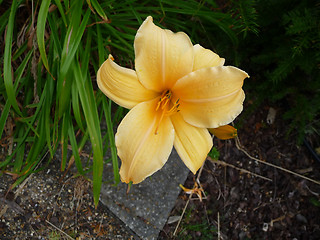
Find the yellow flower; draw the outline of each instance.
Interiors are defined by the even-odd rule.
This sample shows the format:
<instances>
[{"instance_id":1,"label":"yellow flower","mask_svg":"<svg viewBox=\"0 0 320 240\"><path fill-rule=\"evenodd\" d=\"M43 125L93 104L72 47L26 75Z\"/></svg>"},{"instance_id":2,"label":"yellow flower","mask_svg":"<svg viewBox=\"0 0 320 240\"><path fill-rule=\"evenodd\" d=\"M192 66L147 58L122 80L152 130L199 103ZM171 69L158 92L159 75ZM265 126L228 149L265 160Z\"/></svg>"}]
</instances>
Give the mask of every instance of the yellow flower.
<instances>
[{"instance_id":1,"label":"yellow flower","mask_svg":"<svg viewBox=\"0 0 320 240\"><path fill-rule=\"evenodd\" d=\"M153 18L149 16L138 29L134 42L135 56L135 71L117 65L111 55L102 65L97 74L98 85L102 92L119 105L131 109L119 125L115 138L118 154L122 162L120 173L122 181L138 183L158 170L165 164L174 146L186 166L194 173L200 168L212 146L212 139L207 128L215 128L230 123L242 110L242 106L245 96L242 89L243 81L249 74L235 67L229 66L223 66L224 60L210 50L204 48L197 44L193 46L188 36L183 32L175 33L169 30L164 30L153 24Z\"/></svg>"}]
</instances>

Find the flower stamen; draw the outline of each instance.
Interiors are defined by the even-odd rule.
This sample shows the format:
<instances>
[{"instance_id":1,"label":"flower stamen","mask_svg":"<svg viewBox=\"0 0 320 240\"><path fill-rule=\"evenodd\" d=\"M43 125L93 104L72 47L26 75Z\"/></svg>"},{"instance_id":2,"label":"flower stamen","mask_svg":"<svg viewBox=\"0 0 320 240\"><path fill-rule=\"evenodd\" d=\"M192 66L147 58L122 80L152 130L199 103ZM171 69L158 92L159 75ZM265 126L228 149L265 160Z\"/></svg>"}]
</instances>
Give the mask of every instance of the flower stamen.
<instances>
[{"instance_id":1,"label":"flower stamen","mask_svg":"<svg viewBox=\"0 0 320 240\"><path fill-rule=\"evenodd\" d=\"M165 115L166 116L170 116L177 112L179 112L178 107L180 106L179 99L177 100L176 101L170 109L167 108L169 107L172 97L172 92L169 90L167 90L163 92L156 107L156 111L160 110L161 112L161 114L155 130L155 134L158 134L158 129Z\"/></svg>"},{"instance_id":2,"label":"flower stamen","mask_svg":"<svg viewBox=\"0 0 320 240\"><path fill-rule=\"evenodd\" d=\"M178 109L180 105L179 100L179 98L173 105L170 110L169 110L164 114L167 116L173 115L174 114L180 111L179 109Z\"/></svg>"},{"instance_id":3,"label":"flower stamen","mask_svg":"<svg viewBox=\"0 0 320 240\"><path fill-rule=\"evenodd\" d=\"M156 110L157 112L160 107L161 107L162 111L164 109L170 100L172 94L170 90L166 90L168 91L163 92L157 105Z\"/></svg>"}]
</instances>

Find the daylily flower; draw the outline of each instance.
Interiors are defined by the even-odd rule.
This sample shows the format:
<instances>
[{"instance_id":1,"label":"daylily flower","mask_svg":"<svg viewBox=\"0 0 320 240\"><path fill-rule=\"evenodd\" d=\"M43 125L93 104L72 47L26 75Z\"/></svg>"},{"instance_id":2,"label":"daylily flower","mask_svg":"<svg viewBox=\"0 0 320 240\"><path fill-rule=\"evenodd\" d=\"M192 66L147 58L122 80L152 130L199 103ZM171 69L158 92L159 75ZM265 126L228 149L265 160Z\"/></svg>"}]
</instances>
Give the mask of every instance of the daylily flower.
<instances>
[{"instance_id":1,"label":"daylily flower","mask_svg":"<svg viewBox=\"0 0 320 240\"><path fill-rule=\"evenodd\" d=\"M175 33L169 30L164 30L153 24L153 19L149 16L142 24L138 30L134 41L135 57L135 71L117 65L111 55L102 65L97 74L98 85L102 92L112 100L123 107L131 109L119 125L115 138L118 154L122 162L120 173L122 181L126 182L139 183L162 167L166 162L174 146L186 166L194 173L200 168L213 144L208 128L215 128L230 123L242 110L245 96L242 89L243 81L249 74L235 67L229 66L223 66L224 59L197 44L193 46L188 36L183 32Z\"/></svg>"}]
</instances>

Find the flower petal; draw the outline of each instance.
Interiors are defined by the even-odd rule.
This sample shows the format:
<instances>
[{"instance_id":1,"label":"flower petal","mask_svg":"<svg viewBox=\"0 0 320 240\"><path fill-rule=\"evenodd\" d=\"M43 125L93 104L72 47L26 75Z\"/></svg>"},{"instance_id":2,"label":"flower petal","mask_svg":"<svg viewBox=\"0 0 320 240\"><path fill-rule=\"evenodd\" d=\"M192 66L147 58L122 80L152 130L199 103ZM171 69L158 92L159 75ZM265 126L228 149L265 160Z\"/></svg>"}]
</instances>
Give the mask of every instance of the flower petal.
<instances>
[{"instance_id":1,"label":"flower petal","mask_svg":"<svg viewBox=\"0 0 320 240\"><path fill-rule=\"evenodd\" d=\"M220 58L217 54L208 49L203 48L203 47L198 44L197 44L193 46L194 52L194 60L193 71L195 71L199 69L204 68L218 66L223 66L225 60L224 58Z\"/></svg>"},{"instance_id":2,"label":"flower petal","mask_svg":"<svg viewBox=\"0 0 320 240\"><path fill-rule=\"evenodd\" d=\"M212 128L208 129L214 136L222 140L225 140L237 137L237 129L230 125L225 125L217 128Z\"/></svg>"},{"instance_id":3,"label":"flower petal","mask_svg":"<svg viewBox=\"0 0 320 240\"><path fill-rule=\"evenodd\" d=\"M116 144L119 156L122 162L120 172L121 180L127 183L131 181L135 184L140 182L158 170L161 169L167 160L172 150L174 138L174 129L169 117L164 117L159 125L160 114L156 114L155 110L158 99L141 103L131 109L119 125L116 135ZM158 126L157 135L155 133Z\"/></svg>"},{"instance_id":4,"label":"flower petal","mask_svg":"<svg viewBox=\"0 0 320 240\"><path fill-rule=\"evenodd\" d=\"M163 91L171 88L177 80L192 71L193 61L193 47L189 37L183 32L175 33L169 30L164 30L154 24L151 16L149 16L142 24L137 32L134 43L135 53L135 68L140 81L147 88L156 91Z\"/></svg>"},{"instance_id":5,"label":"flower petal","mask_svg":"<svg viewBox=\"0 0 320 240\"><path fill-rule=\"evenodd\" d=\"M124 107L130 109L139 103L145 101L153 99L160 94L147 89L139 82L135 71L127 68L122 67L113 62L113 58L110 54L109 57L101 66L98 71L97 76L97 82L100 89L104 94L119 105Z\"/></svg>"},{"instance_id":6,"label":"flower petal","mask_svg":"<svg viewBox=\"0 0 320 240\"><path fill-rule=\"evenodd\" d=\"M171 116L172 121L175 131L175 135L174 146L178 153L181 158L187 167L195 174L202 165L206 158L213 144L212 139L207 129L195 127L185 122L180 113L178 113Z\"/></svg>"},{"instance_id":7,"label":"flower petal","mask_svg":"<svg viewBox=\"0 0 320 240\"><path fill-rule=\"evenodd\" d=\"M246 77L249 77L247 73L237 68L229 66L217 66L219 67L204 68L191 73L188 75L178 80L172 90L175 98L180 98L180 111L185 121L192 125L203 128L215 128L230 123L242 110L243 106L242 106L245 96L242 88L243 82Z\"/></svg>"}]
</instances>

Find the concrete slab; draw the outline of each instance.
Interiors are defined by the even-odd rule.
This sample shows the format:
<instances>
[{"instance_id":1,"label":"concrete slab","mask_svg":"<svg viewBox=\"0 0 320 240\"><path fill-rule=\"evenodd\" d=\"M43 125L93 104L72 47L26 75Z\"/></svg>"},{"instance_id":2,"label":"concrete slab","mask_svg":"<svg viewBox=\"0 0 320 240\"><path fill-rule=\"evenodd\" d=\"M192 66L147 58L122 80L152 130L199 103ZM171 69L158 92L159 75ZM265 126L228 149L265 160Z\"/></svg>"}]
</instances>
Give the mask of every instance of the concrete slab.
<instances>
[{"instance_id":1,"label":"concrete slab","mask_svg":"<svg viewBox=\"0 0 320 240\"><path fill-rule=\"evenodd\" d=\"M173 150L168 161L163 168L141 183L132 186L129 195L126 194L127 189L127 185L121 182L118 186L114 186L105 182L112 182L113 177L112 172L112 167L111 163L105 166L104 173L104 183L102 187L100 201L105 205L119 218L134 232L142 239L157 239L159 233L163 227L174 205L180 190L179 184L184 184L188 174L189 170L181 160L175 150Z\"/></svg>"}]
</instances>

